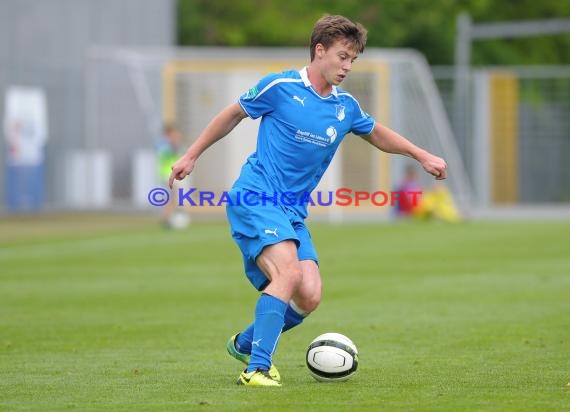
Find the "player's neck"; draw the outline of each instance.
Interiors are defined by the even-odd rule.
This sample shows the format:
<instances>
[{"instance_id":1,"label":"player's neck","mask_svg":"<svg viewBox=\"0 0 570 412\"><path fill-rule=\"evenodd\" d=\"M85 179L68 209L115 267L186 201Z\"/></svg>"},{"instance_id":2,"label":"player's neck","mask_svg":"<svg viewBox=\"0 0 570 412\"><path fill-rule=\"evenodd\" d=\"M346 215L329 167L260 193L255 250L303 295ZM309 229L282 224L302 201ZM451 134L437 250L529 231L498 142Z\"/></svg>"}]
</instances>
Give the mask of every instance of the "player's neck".
<instances>
[{"instance_id":1,"label":"player's neck","mask_svg":"<svg viewBox=\"0 0 570 412\"><path fill-rule=\"evenodd\" d=\"M316 67L309 65L307 68L307 75L310 82L314 90L321 96L326 97L332 93L332 85L326 81L326 80L320 73Z\"/></svg>"}]
</instances>

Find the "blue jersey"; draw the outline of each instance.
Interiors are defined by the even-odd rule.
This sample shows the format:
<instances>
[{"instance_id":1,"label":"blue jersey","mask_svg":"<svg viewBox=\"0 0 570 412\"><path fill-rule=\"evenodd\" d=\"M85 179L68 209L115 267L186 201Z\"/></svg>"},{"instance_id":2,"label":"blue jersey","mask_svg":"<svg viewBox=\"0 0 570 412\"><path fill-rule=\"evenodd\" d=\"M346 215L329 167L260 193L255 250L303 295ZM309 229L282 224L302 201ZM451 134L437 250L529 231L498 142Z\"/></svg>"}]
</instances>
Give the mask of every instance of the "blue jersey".
<instances>
[{"instance_id":1,"label":"blue jersey","mask_svg":"<svg viewBox=\"0 0 570 412\"><path fill-rule=\"evenodd\" d=\"M256 152L249 156L234 187L249 189L256 192L274 193L281 194L291 191L299 196L313 191L321 179L345 135L351 132L357 135L369 135L374 127L374 119L362 110L358 102L350 93L334 86L330 95L325 97L320 96L312 87L305 68L299 71L293 70L269 75L260 80L258 84L239 98L239 103L247 115L253 119L262 118L258 134ZM292 207L300 217L307 217L307 203L296 202Z\"/></svg>"}]
</instances>

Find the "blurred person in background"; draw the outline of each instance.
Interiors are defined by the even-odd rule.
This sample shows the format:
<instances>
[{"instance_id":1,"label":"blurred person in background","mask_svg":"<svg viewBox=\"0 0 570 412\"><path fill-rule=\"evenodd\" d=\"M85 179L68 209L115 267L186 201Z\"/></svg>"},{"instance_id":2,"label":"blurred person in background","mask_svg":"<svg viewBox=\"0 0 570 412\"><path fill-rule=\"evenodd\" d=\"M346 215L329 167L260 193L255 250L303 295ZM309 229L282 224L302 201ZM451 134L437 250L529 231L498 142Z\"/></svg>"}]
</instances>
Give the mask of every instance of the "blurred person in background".
<instances>
[{"instance_id":1,"label":"blurred person in background","mask_svg":"<svg viewBox=\"0 0 570 412\"><path fill-rule=\"evenodd\" d=\"M180 156L182 152L182 134L174 124L165 124L163 127L163 132L156 145L157 156L158 174L161 185L167 185L169 180L172 165ZM162 207L160 221L161 225L167 229L178 229L186 227L189 223L189 217L183 208L177 206L175 196L171 196L168 203Z\"/></svg>"},{"instance_id":2,"label":"blurred person in background","mask_svg":"<svg viewBox=\"0 0 570 412\"><path fill-rule=\"evenodd\" d=\"M400 186L396 187L396 192L402 193L395 203L397 217L404 218L413 218L421 220L439 220L447 222L454 223L461 221L461 216L453 200L453 197L449 189L442 183L438 182L428 189L422 190L415 165L411 164L406 166L404 178Z\"/></svg>"},{"instance_id":3,"label":"blurred person in background","mask_svg":"<svg viewBox=\"0 0 570 412\"><path fill-rule=\"evenodd\" d=\"M236 382L241 385L275 387L281 386L281 376L271 361L281 334L299 325L316 309L321 299L321 279L317 254L306 225L307 203L299 202L292 204L267 200L265 193L276 197L291 192L298 196L313 192L344 138L349 132L359 136L381 151L409 156L419 162L425 171L440 179L446 179L446 164L444 160L416 146L402 136L377 122L363 110L353 95L338 87L350 72L357 57L365 48L367 32L363 26L342 16L325 16L316 22L310 39L310 64L304 68L269 74L214 117L184 154L173 166L169 181L171 189L175 180L181 180L191 173L198 159L205 150L231 132L244 118L261 119L256 150L247 160L228 195L226 208L232 236L242 252L245 272L252 285L261 292L256 304L253 323L227 341L227 350L231 356L247 365ZM246 202L248 196L258 201Z\"/></svg>"},{"instance_id":4,"label":"blurred person in background","mask_svg":"<svg viewBox=\"0 0 570 412\"><path fill-rule=\"evenodd\" d=\"M405 218L413 216L414 210L418 205L421 199L422 188L419 181L416 169L414 165L410 164L406 166L405 171L404 178L401 184L396 188L396 192L403 193L396 202L396 216Z\"/></svg>"},{"instance_id":5,"label":"blurred person in background","mask_svg":"<svg viewBox=\"0 0 570 412\"><path fill-rule=\"evenodd\" d=\"M462 217L454 201L450 190L445 185L436 183L430 190L426 190L419 198L417 206L413 208L412 213L414 217L423 220L438 220L450 223L457 223L462 221Z\"/></svg>"}]
</instances>

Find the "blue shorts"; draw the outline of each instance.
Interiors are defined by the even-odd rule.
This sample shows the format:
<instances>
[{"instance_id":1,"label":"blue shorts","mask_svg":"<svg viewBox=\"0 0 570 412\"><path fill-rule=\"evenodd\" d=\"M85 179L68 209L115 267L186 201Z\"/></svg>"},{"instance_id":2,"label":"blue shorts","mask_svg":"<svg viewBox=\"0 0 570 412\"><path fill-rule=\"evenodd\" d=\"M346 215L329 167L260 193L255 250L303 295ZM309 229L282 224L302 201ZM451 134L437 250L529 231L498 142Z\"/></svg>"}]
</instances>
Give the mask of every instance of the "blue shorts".
<instances>
[{"instance_id":1,"label":"blue shorts","mask_svg":"<svg viewBox=\"0 0 570 412\"><path fill-rule=\"evenodd\" d=\"M256 260L265 247L286 240L292 240L297 244L298 260L312 260L318 263L318 257L312 241L310 233L302 218L285 206L278 204L274 204L270 201L265 204L251 205L244 201L244 193L256 193L245 189L233 188L228 194L232 204L228 202L226 210L231 230L231 234L241 251L243 259L245 272L249 280L257 290L263 290L270 282L269 280L256 264Z\"/></svg>"}]
</instances>

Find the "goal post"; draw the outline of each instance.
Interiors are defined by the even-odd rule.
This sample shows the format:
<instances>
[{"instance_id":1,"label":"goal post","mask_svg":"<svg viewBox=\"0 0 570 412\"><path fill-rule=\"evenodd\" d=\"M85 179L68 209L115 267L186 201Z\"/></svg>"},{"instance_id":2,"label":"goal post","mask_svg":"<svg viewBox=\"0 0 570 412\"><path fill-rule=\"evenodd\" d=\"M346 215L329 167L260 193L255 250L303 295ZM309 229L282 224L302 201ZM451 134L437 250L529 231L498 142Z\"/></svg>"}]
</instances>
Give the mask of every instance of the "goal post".
<instances>
[{"instance_id":1,"label":"goal post","mask_svg":"<svg viewBox=\"0 0 570 412\"><path fill-rule=\"evenodd\" d=\"M293 68L299 69L308 63L308 52L304 49L177 48L164 50L128 50L127 54L115 49L100 52L91 70L97 73L97 66L123 66L126 74L125 79L132 87L130 96L117 96L117 90L107 90L103 87L91 87L88 101L97 105L98 110L86 110L86 116L113 116L113 113L103 113L97 101L110 94L129 102L140 117L146 119L148 138L138 138L135 145L139 151L150 151L152 139L157 136L157 123L176 123L185 137L185 144L190 144L216 113L234 101L266 74ZM377 120L402 134L418 145L446 158L450 167L449 179L446 183L459 205L465 207L470 199L470 186L439 95L427 63L419 53L409 50L367 49L354 65L351 73L341 86L357 98L363 108ZM373 149L359 137L350 135L346 137L317 190L327 193L342 188L371 193L379 191L389 193L400 182L408 159L402 156L389 155ZM190 186L220 194L230 188L247 156L255 149L258 121L242 121L229 136L206 151L192 175ZM336 222L346 220L389 219L394 208L377 206L368 200L361 200L357 207L354 201L350 206L311 206L311 216ZM224 215L223 207L204 205L190 208L193 214ZM422 177L423 187L429 188L433 183L427 175ZM103 119L91 119L88 124L100 124ZM97 140L93 130L89 141Z\"/></svg>"}]
</instances>

